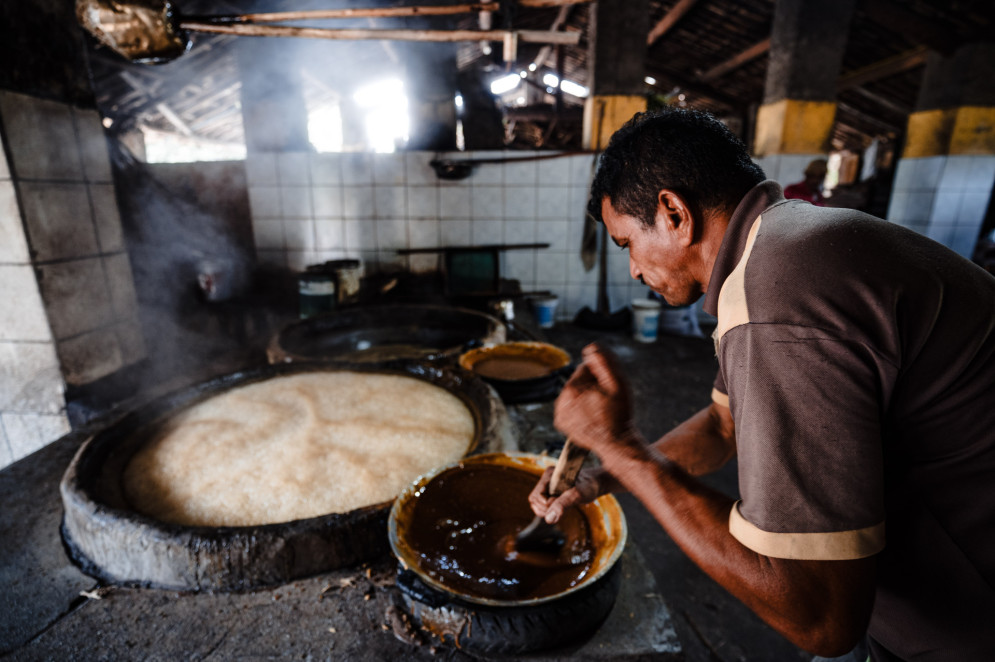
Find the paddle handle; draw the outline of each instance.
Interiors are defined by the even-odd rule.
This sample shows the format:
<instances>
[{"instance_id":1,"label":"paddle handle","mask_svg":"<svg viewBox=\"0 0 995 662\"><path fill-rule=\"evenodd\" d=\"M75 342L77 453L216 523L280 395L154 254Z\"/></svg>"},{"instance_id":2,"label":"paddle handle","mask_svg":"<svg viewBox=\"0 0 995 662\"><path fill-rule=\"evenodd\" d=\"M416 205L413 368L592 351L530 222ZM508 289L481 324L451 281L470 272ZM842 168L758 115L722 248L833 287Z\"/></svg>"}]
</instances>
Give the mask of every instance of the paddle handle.
<instances>
[{"instance_id":1,"label":"paddle handle","mask_svg":"<svg viewBox=\"0 0 995 662\"><path fill-rule=\"evenodd\" d=\"M558 496L573 486L577 476L588 454L588 450L575 445L567 438L556 464L548 488L548 494L554 497Z\"/></svg>"}]
</instances>

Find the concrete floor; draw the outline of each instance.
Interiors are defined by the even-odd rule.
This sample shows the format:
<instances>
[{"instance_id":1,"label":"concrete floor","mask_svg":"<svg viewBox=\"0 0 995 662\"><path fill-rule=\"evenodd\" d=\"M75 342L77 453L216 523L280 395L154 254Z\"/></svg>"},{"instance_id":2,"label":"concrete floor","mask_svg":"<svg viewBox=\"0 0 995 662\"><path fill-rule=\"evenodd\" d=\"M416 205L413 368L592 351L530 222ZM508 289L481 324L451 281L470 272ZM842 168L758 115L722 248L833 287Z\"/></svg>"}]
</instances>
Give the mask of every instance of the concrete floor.
<instances>
[{"instance_id":1,"label":"concrete floor","mask_svg":"<svg viewBox=\"0 0 995 662\"><path fill-rule=\"evenodd\" d=\"M1 659L22 660L164 659L323 659L366 660L473 659L450 647L414 647L395 638L384 615L398 599L392 558L379 559L362 568L343 570L244 594L202 594L102 586L69 563L57 532L62 510L57 488L61 475L87 431L79 431L0 472L0 646ZM607 623L585 644L538 659L738 661L743 660L807 660L811 658L778 636L690 562L636 500L624 494L620 498L628 520L631 546L623 558L628 584ZM640 428L652 439L707 404L716 365L710 339L663 336L654 344L636 344L626 333L595 331L561 323L545 332L546 338L577 357L584 344L597 339L613 349L632 376ZM509 406L509 413L518 427L523 450L539 451L559 436L550 426L552 403ZM707 479L712 486L733 496L737 491L735 467L731 465Z\"/></svg>"}]
</instances>

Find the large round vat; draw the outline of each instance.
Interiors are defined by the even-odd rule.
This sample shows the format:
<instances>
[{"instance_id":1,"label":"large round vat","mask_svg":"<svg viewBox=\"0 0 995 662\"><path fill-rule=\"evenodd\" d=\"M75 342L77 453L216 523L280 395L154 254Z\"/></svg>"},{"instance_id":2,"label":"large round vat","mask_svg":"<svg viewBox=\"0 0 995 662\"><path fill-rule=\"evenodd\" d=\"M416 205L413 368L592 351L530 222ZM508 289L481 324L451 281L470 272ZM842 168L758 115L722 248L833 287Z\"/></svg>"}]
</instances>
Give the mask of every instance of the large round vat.
<instances>
[{"instance_id":1,"label":"large round vat","mask_svg":"<svg viewBox=\"0 0 995 662\"><path fill-rule=\"evenodd\" d=\"M136 511L125 493L123 476L129 460L172 419L197 404L241 386L307 372L347 371L371 372L412 377L443 388L460 399L474 417L474 434L466 455L511 448L514 444L504 405L488 385L464 371L420 363L328 365L305 363L269 365L219 378L176 392L134 410L85 441L69 466L60 486L64 506L63 537L73 558L87 573L111 583L181 589L219 591L243 590L283 582L376 558L388 552L387 519L392 500L344 512L258 526L186 526L160 521Z\"/></svg>"},{"instance_id":2,"label":"large round vat","mask_svg":"<svg viewBox=\"0 0 995 662\"><path fill-rule=\"evenodd\" d=\"M345 309L288 324L274 335L267 349L270 363L318 360L330 360L356 362L378 362L402 359L423 360L455 357L468 348L485 344L505 342L507 328L498 318L480 312L452 306L412 305L365 306Z\"/></svg>"}]
</instances>

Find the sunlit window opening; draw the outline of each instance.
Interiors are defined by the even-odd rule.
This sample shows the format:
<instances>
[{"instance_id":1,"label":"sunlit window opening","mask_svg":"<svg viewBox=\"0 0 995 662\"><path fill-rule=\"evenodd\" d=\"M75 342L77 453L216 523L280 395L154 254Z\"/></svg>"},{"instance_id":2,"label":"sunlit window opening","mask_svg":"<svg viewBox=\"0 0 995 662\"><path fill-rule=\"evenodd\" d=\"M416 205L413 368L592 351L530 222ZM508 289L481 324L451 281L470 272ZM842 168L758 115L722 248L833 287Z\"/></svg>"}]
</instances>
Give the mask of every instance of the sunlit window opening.
<instances>
[{"instance_id":1,"label":"sunlit window opening","mask_svg":"<svg viewBox=\"0 0 995 662\"><path fill-rule=\"evenodd\" d=\"M572 81L565 79L561 81L554 73L545 73L542 79L545 86L554 90L558 87L564 92L580 98L584 98L590 93L588 89Z\"/></svg>"},{"instance_id":2,"label":"sunlit window opening","mask_svg":"<svg viewBox=\"0 0 995 662\"><path fill-rule=\"evenodd\" d=\"M563 80L560 84L560 88L564 92L579 98L585 98L589 95L589 89L569 80Z\"/></svg>"},{"instance_id":3,"label":"sunlit window opening","mask_svg":"<svg viewBox=\"0 0 995 662\"><path fill-rule=\"evenodd\" d=\"M508 74L497 79L491 82L490 88L492 93L496 95L501 95L517 88L520 84L522 79L519 74Z\"/></svg>"},{"instance_id":4,"label":"sunlit window opening","mask_svg":"<svg viewBox=\"0 0 995 662\"><path fill-rule=\"evenodd\" d=\"M308 111L308 131L309 141L318 153L341 152L343 147L342 114L338 104L326 104L325 106Z\"/></svg>"},{"instance_id":5,"label":"sunlit window opening","mask_svg":"<svg viewBox=\"0 0 995 662\"><path fill-rule=\"evenodd\" d=\"M398 79L387 79L372 83L357 90L353 98L356 103L364 112L365 116L368 141L372 150L379 153L391 153L408 142L409 134L408 101L402 81Z\"/></svg>"},{"instance_id":6,"label":"sunlit window opening","mask_svg":"<svg viewBox=\"0 0 995 662\"><path fill-rule=\"evenodd\" d=\"M176 133L162 132L147 128L142 130L144 140L146 160L149 163L184 163L210 161L244 160L246 156L245 144L209 141Z\"/></svg>"}]
</instances>

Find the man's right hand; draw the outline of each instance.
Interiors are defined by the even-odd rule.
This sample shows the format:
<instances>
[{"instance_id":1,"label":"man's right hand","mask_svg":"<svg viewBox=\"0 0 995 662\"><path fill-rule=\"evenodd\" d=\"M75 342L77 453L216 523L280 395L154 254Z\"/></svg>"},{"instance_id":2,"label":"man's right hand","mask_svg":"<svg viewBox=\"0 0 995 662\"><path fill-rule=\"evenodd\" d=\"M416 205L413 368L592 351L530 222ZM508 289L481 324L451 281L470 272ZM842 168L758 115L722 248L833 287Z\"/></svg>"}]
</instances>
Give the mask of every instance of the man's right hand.
<instances>
[{"instance_id":1,"label":"man's right hand","mask_svg":"<svg viewBox=\"0 0 995 662\"><path fill-rule=\"evenodd\" d=\"M618 490L620 486L603 468L597 467L582 469L572 487L556 498L548 496L548 488L554 468L549 466L529 495L529 503L536 515L544 518L547 523L554 524L559 520L566 509L579 504L592 502L600 496Z\"/></svg>"}]
</instances>

